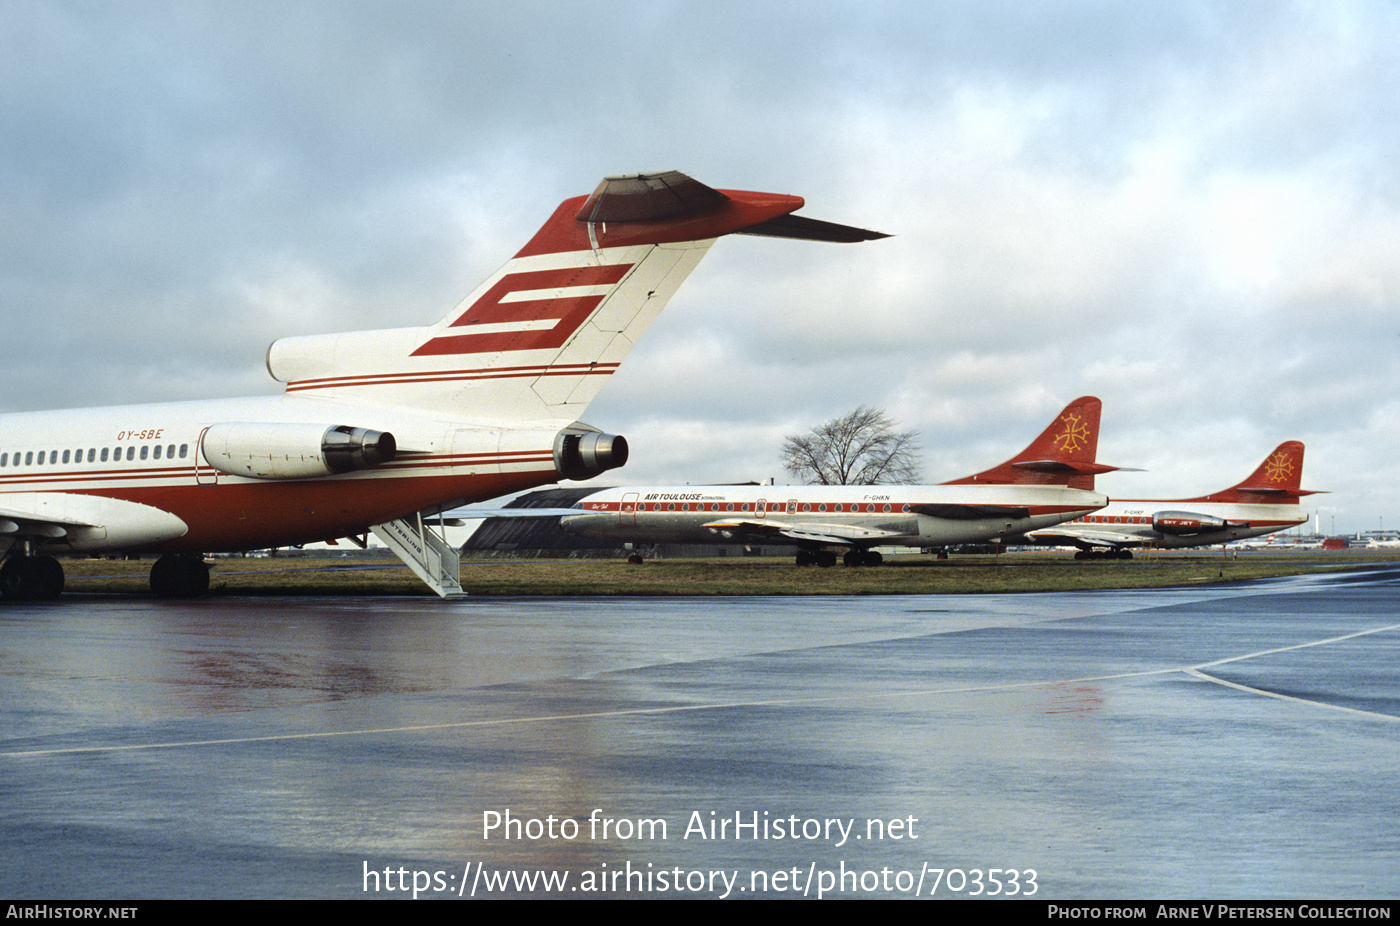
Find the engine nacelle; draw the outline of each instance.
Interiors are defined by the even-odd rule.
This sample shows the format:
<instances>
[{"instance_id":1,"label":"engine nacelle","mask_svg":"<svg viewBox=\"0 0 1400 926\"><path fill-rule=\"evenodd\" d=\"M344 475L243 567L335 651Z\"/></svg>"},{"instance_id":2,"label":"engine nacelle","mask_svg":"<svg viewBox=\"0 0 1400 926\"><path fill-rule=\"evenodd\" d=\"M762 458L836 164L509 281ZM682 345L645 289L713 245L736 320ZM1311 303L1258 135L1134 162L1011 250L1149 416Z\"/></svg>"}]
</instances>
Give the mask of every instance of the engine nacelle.
<instances>
[{"instance_id":1,"label":"engine nacelle","mask_svg":"<svg viewBox=\"0 0 1400 926\"><path fill-rule=\"evenodd\" d=\"M1185 511L1162 511L1154 514L1152 524L1154 530L1167 535L1192 535L1224 530L1230 526L1226 520L1218 517Z\"/></svg>"},{"instance_id":2,"label":"engine nacelle","mask_svg":"<svg viewBox=\"0 0 1400 926\"><path fill-rule=\"evenodd\" d=\"M266 479L314 478L372 468L393 461L397 451L395 437L389 433L342 425L275 423L222 423L210 426L202 436L201 449L204 458L213 469L229 475Z\"/></svg>"},{"instance_id":3,"label":"engine nacelle","mask_svg":"<svg viewBox=\"0 0 1400 926\"><path fill-rule=\"evenodd\" d=\"M628 458L628 445L624 437L578 428L570 428L559 432L554 441L553 456L556 469L565 479L580 480L587 479L607 470L625 465Z\"/></svg>"}]
</instances>

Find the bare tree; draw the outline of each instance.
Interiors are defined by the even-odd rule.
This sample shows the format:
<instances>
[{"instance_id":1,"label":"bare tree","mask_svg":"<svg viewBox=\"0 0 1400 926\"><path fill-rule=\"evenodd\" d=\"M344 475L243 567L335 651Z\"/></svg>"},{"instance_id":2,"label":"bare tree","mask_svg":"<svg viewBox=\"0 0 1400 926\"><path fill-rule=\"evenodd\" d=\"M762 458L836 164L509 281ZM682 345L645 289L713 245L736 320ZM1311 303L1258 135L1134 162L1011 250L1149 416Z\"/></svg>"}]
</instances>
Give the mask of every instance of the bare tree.
<instances>
[{"instance_id":1,"label":"bare tree","mask_svg":"<svg viewBox=\"0 0 1400 926\"><path fill-rule=\"evenodd\" d=\"M797 479L809 484L912 484L919 481L917 432L895 432L893 423L882 410L862 406L844 417L833 419L814 428L808 434L786 438L783 448L784 467Z\"/></svg>"}]
</instances>

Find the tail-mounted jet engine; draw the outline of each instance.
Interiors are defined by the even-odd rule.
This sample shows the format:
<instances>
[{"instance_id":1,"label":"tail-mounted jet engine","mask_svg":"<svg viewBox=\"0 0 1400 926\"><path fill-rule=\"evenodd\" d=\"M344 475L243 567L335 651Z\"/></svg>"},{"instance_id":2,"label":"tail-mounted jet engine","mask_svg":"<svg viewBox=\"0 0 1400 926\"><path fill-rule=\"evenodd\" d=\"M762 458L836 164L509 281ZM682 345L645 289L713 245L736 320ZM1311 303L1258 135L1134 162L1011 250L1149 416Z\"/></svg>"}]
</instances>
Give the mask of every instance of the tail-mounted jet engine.
<instances>
[{"instance_id":1,"label":"tail-mounted jet engine","mask_svg":"<svg viewBox=\"0 0 1400 926\"><path fill-rule=\"evenodd\" d=\"M1154 530L1166 535L1192 535L1224 530L1232 525L1224 519L1209 515L1183 511L1162 511L1154 514L1152 524Z\"/></svg>"},{"instance_id":2,"label":"tail-mounted jet engine","mask_svg":"<svg viewBox=\"0 0 1400 926\"><path fill-rule=\"evenodd\" d=\"M202 434L201 447L204 458L212 468L224 474L263 479L288 479L321 477L372 468L393 461L398 449L392 433L342 425L275 423L221 423L210 427Z\"/></svg>"},{"instance_id":3,"label":"tail-mounted jet engine","mask_svg":"<svg viewBox=\"0 0 1400 926\"><path fill-rule=\"evenodd\" d=\"M556 469L565 478L575 480L587 479L607 470L625 465L628 458L628 447L626 439L622 436L605 434L597 431L570 428L559 432L554 440L553 455Z\"/></svg>"}]
</instances>

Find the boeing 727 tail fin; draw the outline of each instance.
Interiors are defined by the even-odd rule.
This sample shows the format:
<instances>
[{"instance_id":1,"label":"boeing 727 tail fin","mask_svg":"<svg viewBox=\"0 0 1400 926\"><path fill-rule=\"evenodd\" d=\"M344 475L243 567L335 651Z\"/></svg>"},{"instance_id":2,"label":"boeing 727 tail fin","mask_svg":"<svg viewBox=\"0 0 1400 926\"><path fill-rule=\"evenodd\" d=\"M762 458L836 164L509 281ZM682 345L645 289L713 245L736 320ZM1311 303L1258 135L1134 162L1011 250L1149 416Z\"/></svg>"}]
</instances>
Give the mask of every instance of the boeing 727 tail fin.
<instances>
[{"instance_id":1,"label":"boeing 727 tail fin","mask_svg":"<svg viewBox=\"0 0 1400 926\"><path fill-rule=\"evenodd\" d=\"M605 179L590 196L565 200L523 250L434 326L281 339L268 350L268 370L286 384L288 392L458 413L467 407L489 419L523 420L576 419L718 237L735 232L830 241L855 241L886 237L879 233L789 215L805 203L797 196L713 189L675 171Z\"/></svg>"}]
</instances>

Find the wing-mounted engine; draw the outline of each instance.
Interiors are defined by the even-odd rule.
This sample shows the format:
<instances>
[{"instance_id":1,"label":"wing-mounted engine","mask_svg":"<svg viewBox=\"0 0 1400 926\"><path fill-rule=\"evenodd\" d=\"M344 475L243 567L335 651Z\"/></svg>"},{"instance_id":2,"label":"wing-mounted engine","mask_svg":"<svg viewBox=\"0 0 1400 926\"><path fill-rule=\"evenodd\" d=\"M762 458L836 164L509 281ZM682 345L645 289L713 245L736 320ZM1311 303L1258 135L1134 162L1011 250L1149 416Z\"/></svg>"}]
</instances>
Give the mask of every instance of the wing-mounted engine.
<instances>
[{"instance_id":1,"label":"wing-mounted engine","mask_svg":"<svg viewBox=\"0 0 1400 926\"><path fill-rule=\"evenodd\" d=\"M583 481L607 470L623 466L628 460L628 447L626 439L622 436L605 434L586 425L576 424L557 433L554 441L553 452L555 467L563 478Z\"/></svg>"},{"instance_id":2,"label":"wing-mounted engine","mask_svg":"<svg viewBox=\"0 0 1400 926\"><path fill-rule=\"evenodd\" d=\"M1219 517L1186 511L1161 511L1154 513L1152 523L1153 529L1163 534L1175 536L1192 535L1222 531L1234 526L1239 526Z\"/></svg>"},{"instance_id":3,"label":"wing-mounted engine","mask_svg":"<svg viewBox=\"0 0 1400 926\"><path fill-rule=\"evenodd\" d=\"M391 433L343 425L288 423L220 423L209 427L201 438L201 453L212 468L224 474L263 479L291 479L323 477L373 468L391 462L397 455L397 443Z\"/></svg>"}]
</instances>

